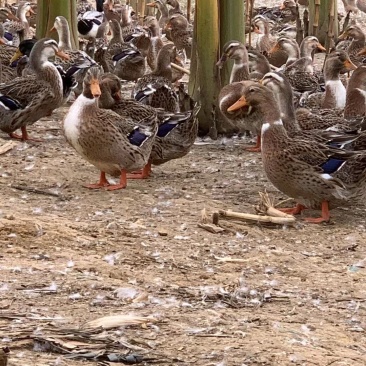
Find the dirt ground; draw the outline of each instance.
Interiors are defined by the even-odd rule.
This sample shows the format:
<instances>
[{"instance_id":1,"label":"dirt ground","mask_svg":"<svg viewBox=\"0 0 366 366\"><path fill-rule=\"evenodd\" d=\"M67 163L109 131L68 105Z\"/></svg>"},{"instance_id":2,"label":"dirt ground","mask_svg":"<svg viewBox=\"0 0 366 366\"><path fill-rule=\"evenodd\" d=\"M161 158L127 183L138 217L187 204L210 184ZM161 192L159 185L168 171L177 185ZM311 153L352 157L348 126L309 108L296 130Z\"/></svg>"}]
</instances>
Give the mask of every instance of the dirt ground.
<instances>
[{"instance_id":1,"label":"dirt ground","mask_svg":"<svg viewBox=\"0 0 366 366\"><path fill-rule=\"evenodd\" d=\"M45 139L42 143L19 143L0 158L0 346L10 346L9 365L96 365L97 361L68 359L56 349L40 343L38 338L55 336L65 329L84 327L85 322L109 315L124 314L153 317L154 321L110 330L107 337L126 345L119 352L143 355L143 364L215 366L262 365L292 365L351 366L366 365L366 239L365 206L332 210L332 221L326 225L308 225L300 221L293 227L268 227L257 225L231 225L231 232L212 234L198 227L203 207L210 214L219 208L254 213L253 206L259 202L258 192L266 189L277 201L287 199L268 182L262 169L260 155L242 150L246 140L226 139L215 142L198 140L188 156L155 168L150 180L129 180L127 190L111 192L86 190L82 185L98 180L98 171L75 153L66 143L59 129L66 107L54 112L51 120L42 120L28 130L33 137ZM0 134L0 146L9 141L4 134Z\"/></svg>"},{"instance_id":2,"label":"dirt ground","mask_svg":"<svg viewBox=\"0 0 366 366\"><path fill-rule=\"evenodd\" d=\"M334 210L331 224L320 226L299 223L296 227L269 228L258 226L237 225L234 233L212 234L198 227L202 208L210 213L220 208L253 213L253 205L258 204L258 191L266 190L278 200L286 198L274 189L263 174L260 155L243 151L244 140L224 140L214 143L199 141L185 158L155 168L151 180L130 181L126 190L113 192L86 190L81 184L96 181L99 175L95 168L82 160L66 143L59 129L66 107L55 112L51 121L42 120L30 129L31 136L45 139L43 143L20 143L1 158L0 176L1 192L0 242L0 333L1 345L11 347L10 365L78 365L88 362L66 360L55 352L40 352L34 349L34 334L44 334L48 328L77 328L86 321L113 314L130 314L155 317L158 322L142 326L132 326L110 333L142 348L138 353L155 360L144 364L161 363L171 365L366 365L365 209L361 207ZM18 190L12 186L33 188L56 196ZM240 259L236 262L224 262L222 258ZM6 142L6 136L2 135L1 145Z\"/></svg>"}]
</instances>

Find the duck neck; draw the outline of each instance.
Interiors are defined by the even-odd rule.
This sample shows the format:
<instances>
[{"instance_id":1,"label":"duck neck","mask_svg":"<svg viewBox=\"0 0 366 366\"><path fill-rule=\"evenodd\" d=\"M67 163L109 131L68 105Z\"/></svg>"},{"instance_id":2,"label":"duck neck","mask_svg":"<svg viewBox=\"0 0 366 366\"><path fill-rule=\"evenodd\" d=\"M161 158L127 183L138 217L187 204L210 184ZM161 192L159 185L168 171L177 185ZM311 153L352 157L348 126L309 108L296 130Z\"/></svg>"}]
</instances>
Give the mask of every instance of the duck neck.
<instances>
[{"instance_id":1,"label":"duck neck","mask_svg":"<svg viewBox=\"0 0 366 366\"><path fill-rule=\"evenodd\" d=\"M173 8L175 12L180 12L180 6L179 2L175 0L173 3Z\"/></svg>"},{"instance_id":2,"label":"duck neck","mask_svg":"<svg viewBox=\"0 0 366 366\"><path fill-rule=\"evenodd\" d=\"M70 32L68 24L62 24L61 28L58 33L59 37L59 42L58 46L60 50L64 51L68 50L72 50L71 41Z\"/></svg>"},{"instance_id":3,"label":"duck neck","mask_svg":"<svg viewBox=\"0 0 366 366\"><path fill-rule=\"evenodd\" d=\"M156 23L152 23L154 24L151 24L150 28L149 28L151 32L151 37L159 37L160 39L161 35L161 31L159 25Z\"/></svg>"},{"instance_id":4,"label":"duck neck","mask_svg":"<svg viewBox=\"0 0 366 366\"><path fill-rule=\"evenodd\" d=\"M160 13L160 16L159 21L162 18L168 18L169 16L169 11L166 5L162 3L158 2L157 5L158 8Z\"/></svg>"},{"instance_id":5,"label":"duck neck","mask_svg":"<svg viewBox=\"0 0 366 366\"><path fill-rule=\"evenodd\" d=\"M34 71L38 78L38 79L46 81L50 84L54 94L55 104L57 104L57 107L61 105L63 100L63 84L61 76L59 72L55 66L50 62L48 60L39 64L38 63L34 63L32 59L32 55L31 54L29 61L31 67Z\"/></svg>"},{"instance_id":6,"label":"duck neck","mask_svg":"<svg viewBox=\"0 0 366 366\"><path fill-rule=\"evenodd\" d=\"M120 28L119 24L113 24L113 28L112 29L113 35L109 43L109 45L112 45L118 43L124 43L124 39L123 41L121 26Z\"/></svg>"},{"instance_id":7,"label":"duck neck","mask_svg":"<svg viewBox=\"0 0 366 366\"><path fill-rule=\"evenodd\" d=\"M325 108L331 108L344 109L346 102L346 90L339 77L339 71L331 68L327 68L324 70L325 84L325 94L324 101L322 107Z\"/></svg>"},{"instance_id":8,"label":"duck neck","mask_svg":"<svg viewBox=\"0 0 366 366\"><path fill-rule=\"evenodd\" d=\"M287 63L289 64L299 59L300 53L299 47L297 46L298 47L292 46L290 46L286 48L286 51L288 55Z\"/></svg>"},{"instance_id":9,"label":"duck neck","mask_svg":"<svg viewBox=\"0 0 366 366\"><path fill-rule=\"evenodd\" d=\"M20 6L17 11L16 14L16 15L19 19L21 23L26 23L24 22L28 23L26 16L26 8L24 6Z\"/></svg>"},{"instance_id":10,"label":"duck neck","mask_svg":"<svg viewBox=\"0 0 366 366\"><path fill-rule=\"evenodd\" d=\"M302 42L300 46L300 57L303 58L310 58L308 59L313 60L312 52L313 50L309 48L306 42Z\"/></svg>"},{"instance_id":11,"label":"duck neck","mask_svg":"<svg viewBox=\"0 0 366 366\"><path fill-rule=\"evenodd\" d=\"M237 56L234 60L234 64L232 68L230 79L230 83L249 79L249 65L248 56L246 50L244 49L241 54Z\"/></svg>"}]
</instances>

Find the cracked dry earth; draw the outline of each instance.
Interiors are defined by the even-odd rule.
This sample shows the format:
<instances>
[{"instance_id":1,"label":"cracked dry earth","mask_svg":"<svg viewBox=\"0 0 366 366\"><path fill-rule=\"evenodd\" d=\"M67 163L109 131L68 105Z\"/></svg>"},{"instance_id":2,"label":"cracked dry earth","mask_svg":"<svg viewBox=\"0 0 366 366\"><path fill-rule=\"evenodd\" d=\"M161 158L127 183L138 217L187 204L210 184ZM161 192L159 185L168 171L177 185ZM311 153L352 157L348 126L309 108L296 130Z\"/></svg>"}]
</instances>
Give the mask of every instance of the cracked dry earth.
<instances>
[{"instance_id":1,"label":"cracked dry earth","mask_svg":"<svg viewBox=\"0 0 366 366\"><path fill-rule=\"evenodd\" d=\"M98 364L94 360L83 361L66 358L55 350L35 346L34 336L45 334L46 329L77 328L89 320L113 314L130 314L155 317L157 322L109 330L112 337L124 340L147 359L143 364L190 365L350 365L366 365L366 250L365 210L364 206L333 210L331 223L326 225L299 224L294 227L271 227L237 224L231 232L212 234L198 227L202 210L232 209L236 211L254 213L253 206L258 203L258 191L266 190L278 200L285 199L267 180L262 169L260 155L243 151L244 140L223 140L215 143L199 142L186 157L155 168L150 180L129 180L127 189L113 192L87 190L81 185L98 179L98 171L78 156L66 143L60 131L60 126L66 107L54 112L51 120L42 120L29 129L32 137L45 139L42 143L19 143L0 158L1 209L0 222L0 345L11 347L9 365L67 365ZM20 190L13 187L32 188L34 192ZM3 133L0 146L8 141ZM238 261L223 261L222 257Z\"/></svg>"}]
</instances>

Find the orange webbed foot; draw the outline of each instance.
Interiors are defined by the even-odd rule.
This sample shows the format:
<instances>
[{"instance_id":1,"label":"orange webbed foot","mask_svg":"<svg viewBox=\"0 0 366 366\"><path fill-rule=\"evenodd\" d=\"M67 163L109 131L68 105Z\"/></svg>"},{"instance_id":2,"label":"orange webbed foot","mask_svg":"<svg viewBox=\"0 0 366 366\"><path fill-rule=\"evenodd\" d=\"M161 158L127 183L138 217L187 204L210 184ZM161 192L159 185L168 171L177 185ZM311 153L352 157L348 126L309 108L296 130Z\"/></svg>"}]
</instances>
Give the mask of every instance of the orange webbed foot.
<instances>
[{"instance_id":1,"label":"orange webbed foot","mask_svg":"<svg viewBox=\"0 0 366 366\"><path fill-rule=\"evenodd\" d=\"M261 152L261 136L259 135L257 135L256 145L253 147L245 147L245 150L251 152Z\"/></svg>"},{"instance_id":2,"label":"orange webbed foot","mask_svg":"<svg viewBox=\"0 0 366 366\"><path fill-rule=\"evenodd\" d=\"M107 187L111 186L107 179L106 180L105 172L101 172L100 175L100 179L98 183L93 184L89 184L83 185L85 188L92 189L98 189Z\"/></svg>"},{"instance_id":3,"label":"orange webbed foot","mask_svg":"<svg viewBox=\"0 0 366 366\"><path fill-rule=\"evenodd\" d=\"M329 222L330 218L329 208L328 201L323 201L322 204L322 216L318 218L306 218L304 219L306 222L318 224L326 222Z\"/></svg>"},{"instance_id":4,"label":"orange webbed foot","mask_svg":"<svg viewBox=\"0 0 366 366\"><path fill-rule=\"evenodd\" d=\"M16 139L23 141L38 142L42 142L42 140L40 139L36 139L30 138L27 131L25 126L20 128L22 129L21 130L22 134L20 135L13 133L13 132L8 134L11 138Z\"/></svg>"},{"instance_id":5,"label":"orange webbed foot","mask_svg":"<svg viewBox=\"0 0 366 366\"><path fill-rule=\"evenodd\" d=\"M114 185L110 185L106 187L106 190L111 191L122 189L126 188L127 184L127 175L125 170L121 170L120 181L119 183Z\"/></svg>"},{"instance_id":6,"label":"orange webbed foot","mask_svg":"<svg viewBox=\"0 0 366 366\"><path fill-rule=\"evenodd\" d=\"M147 179L151 174L151 164L149 161L142 170L138 172L134 172L127 174L127 178L130 179Z\"/></svg>"},{"instance_id":7,"label":"orange webbed foot","mask_svg":"<svg viewBox=\"0 0 366 366\"><path fill-rule=\"evenodd\" d=\"M308 208L300 204L298 204L294 207L290 208L276 208L280 211L284 213L290 214L292 215L296 215L301 214L302 211Z\"/></svg>"}]
</instances>

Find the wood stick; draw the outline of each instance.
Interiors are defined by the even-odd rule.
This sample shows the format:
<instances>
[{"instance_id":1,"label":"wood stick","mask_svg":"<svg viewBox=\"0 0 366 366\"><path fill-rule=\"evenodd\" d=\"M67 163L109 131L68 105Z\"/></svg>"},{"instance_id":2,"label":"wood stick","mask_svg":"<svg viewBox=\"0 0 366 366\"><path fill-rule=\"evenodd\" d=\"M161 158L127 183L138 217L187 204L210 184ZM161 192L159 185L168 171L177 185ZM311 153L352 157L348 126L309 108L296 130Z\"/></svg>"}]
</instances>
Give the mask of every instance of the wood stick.
<instances>
[{"instance_id":1,"label":"wood stick","mask_svg":"<svg viewBox=\"0 0 366 366\"><path fill-rule=\"evenodd\" d=\"M218 213L220 218L231 219L233 219L245 221L249 221L268 222L276 224L281 224L281 225L294 223L296 221L295 217L278 217L266 216L251 214L242 213L231 211L219 210Z\"/></svg>"},{"instance_id":2,"label":"wood stick","mask_svg":"<svg viewBox=\"0 0 366 366\"><path fill-rule=\"evenodd\" d=\"M12 188L19 190L37 194L46 195L56 197L62 200L66 200L67 198L61 194L56 193L39 189L31 187L14 185L11 185L11 189Z\"/></svg>"},{"instance_id":3,"label":"wood stick","mask_svg":"<svg viewBox=\"0 0 366 366\"><path fill-rule=\"evenodd\" d=\"M184 73L188 75L190 75L190 71L174 63L171 63L171 67L175 68L175 69Z\"/></svg>"}]
</instances>

